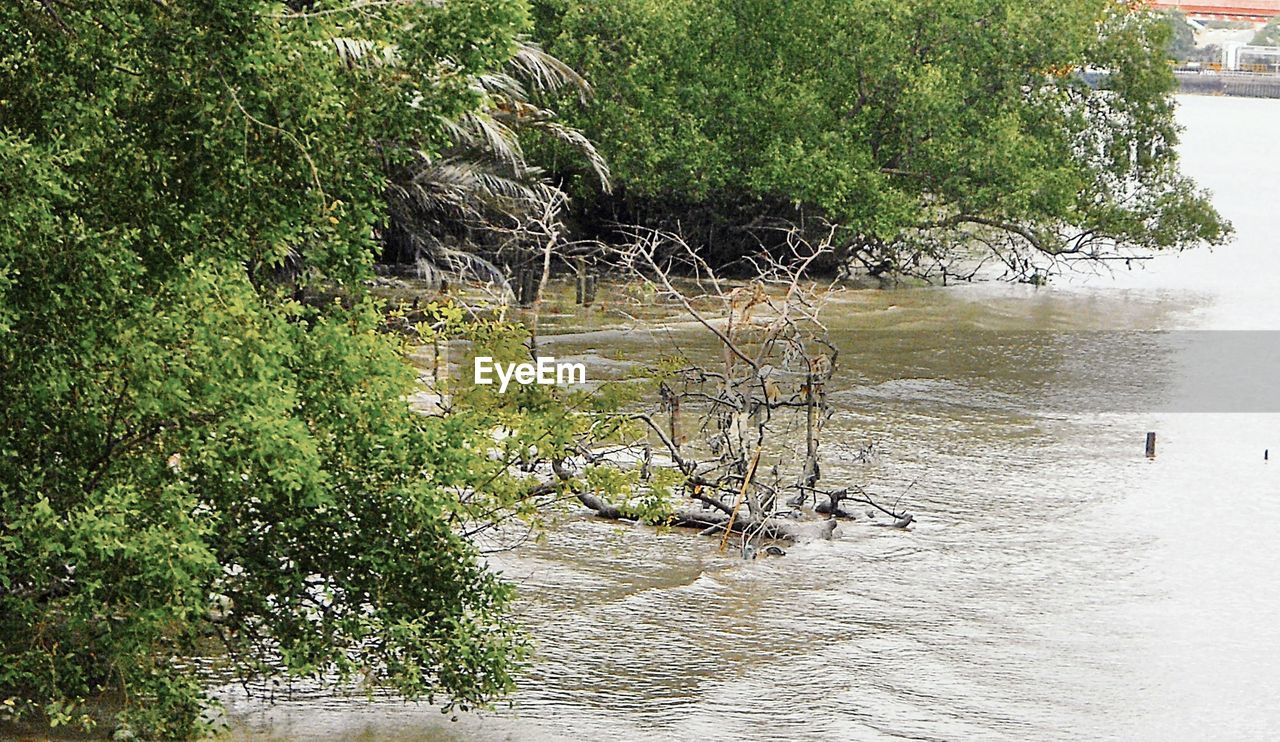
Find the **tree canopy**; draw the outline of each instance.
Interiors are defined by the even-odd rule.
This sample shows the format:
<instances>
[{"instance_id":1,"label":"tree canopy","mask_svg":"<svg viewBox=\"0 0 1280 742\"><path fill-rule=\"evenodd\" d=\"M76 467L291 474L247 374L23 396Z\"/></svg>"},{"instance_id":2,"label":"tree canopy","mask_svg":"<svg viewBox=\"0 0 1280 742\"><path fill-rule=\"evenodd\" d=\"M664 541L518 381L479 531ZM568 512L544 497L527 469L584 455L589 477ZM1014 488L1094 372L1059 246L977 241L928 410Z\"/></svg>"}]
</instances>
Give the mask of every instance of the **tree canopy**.
<instances>
[{"instance_id":1,"label":"tree canopy","mask_svg":"<svg viewBox=\"0 0 1280 742\"><path fill-rule=\"evenodd\" d=\"M1276 17L1271 19L1263 28L1259 29L1253 38L1250 43L1256 45L1267 45L1280 46L1280 17Z\"/></svg>"},{"instance_id":2,"label":"tree canopy","mask_svg":"<svg viewBox=\"0 0 1280 742\"><path fill-rule=\"evenodd\" d=\"M378 331L384 318L364 289L384 221L387 165L431 156L450 142L448 126L481 104L474 77L509 63L529 18L518 0L451 0L447 3L181 2L114 0L96 3L7 3L0 7L0 439L0 703L59 724L86 720L83 702L106 697L121 705L120 721L157 738L198 733L205 698L188 665L194 656L221 655L241 674L282 669L332 682L354 677L443 703L477 705L509 689L524 644L504 616L511 590L489 571L457 526L517 489L487 448L503 405L428 418L405 402L416 381L397 340ZM352 49L396 64L351 65ZM488 342L512 346L512 328L492 328Z\"/></svg>"},{"instance_id":3,"label":"tree canopy","mask_svg":"<svg viewBox=\"0 0 1280 742\"><path fill-rule=\"evenodd\" d=\"M1164 56L1170 28L1157 15L1110 0L1069 0L1048 5L1028 0L804 0L783 5L769 0L625 0L606 4L543 0L535 4L547 50L583 70L600 92L599 102L572 117L611 163L620 195L594 207L605 214L671 214L697 229L696 205L750 202L756 221L764 208L792 220L819 215L845 227L851 256L881 270L903 270L960 253L975 244L999 244L1003 255L1015 252L1056 256L1094 256L1118 250L1179 248L1223 239L1227 229L1199 190L1177 170L1172 74ZM732 234L698 235L712 252ZM729 251L743 253L756 242L748 238Z\"/></svg>"}]
</instances>

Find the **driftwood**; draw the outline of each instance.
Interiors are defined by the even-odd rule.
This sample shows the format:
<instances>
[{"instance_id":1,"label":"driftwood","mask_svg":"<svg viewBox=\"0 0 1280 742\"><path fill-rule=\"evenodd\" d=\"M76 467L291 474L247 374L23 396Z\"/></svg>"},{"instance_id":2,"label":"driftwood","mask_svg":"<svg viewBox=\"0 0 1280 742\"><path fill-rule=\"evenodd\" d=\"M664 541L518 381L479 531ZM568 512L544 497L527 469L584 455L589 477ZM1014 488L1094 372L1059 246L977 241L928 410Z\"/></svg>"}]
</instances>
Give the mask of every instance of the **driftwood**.
<instances>
[{"instance_id":1,"label":"driftwood","mask_svg":"<svg viewBox=\"0 0 1280 742\"><path fill-rule=\"evenodd\" d=\"M848 488L832 491L825 491L810 487L803 488L814 493L817 503L815 507L816 512L837 518L854 519L855 515L843 509L840 503L847 501L863 503L891 517L893 522L885 523L872 523L876 526L905 529L915 522L914 516L909 513L886 508L878 504L861 488ZM868 517L875 517L874 510L867 510ZM826 500L818 499L818 495L825 495Z\"/></svg>"},{"instance_id":2,"label":"driftwood","mask_svg":"<svg viewBox=\"0 0 1280 742\"><path fill-rule=\"evenodd\" d=\"M797 520L781 517L761 518L739 514L732 522L732 532L759 534L767 539L801 542L816 540L830 540L837 523L834 519L816 520ZM709 509L687 508L674 512L661 526L701 529L704 535L722 534L732 515L717 500ZM594 494L577 493L578 500L600 517L612 520L625 520L629 518L625 511ZM705 503L712 498L697 497Z\"/></svg>"}]
</instances>

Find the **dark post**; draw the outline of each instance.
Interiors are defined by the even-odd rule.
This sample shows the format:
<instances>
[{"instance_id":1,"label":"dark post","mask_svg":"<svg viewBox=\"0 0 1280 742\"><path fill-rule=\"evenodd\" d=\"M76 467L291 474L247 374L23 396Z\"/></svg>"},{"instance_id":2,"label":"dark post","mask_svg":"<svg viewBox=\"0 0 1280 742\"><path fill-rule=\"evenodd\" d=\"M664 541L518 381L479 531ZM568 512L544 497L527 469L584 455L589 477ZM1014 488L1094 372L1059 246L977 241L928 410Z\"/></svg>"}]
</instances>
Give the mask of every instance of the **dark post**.
<instances>
[{"instance_id":1,"label":"dark post","mask_svg":"<svg viewBox=\"0 0 1280 742\"><path fill-rule=\"evenodd\" d=\"M586 273L585 264L583 258L579 257L575 259L576 269L575 296L575 303L582 306L585 302L585 287Z\"/></svg>"},{"instance_id":2,"label":"dark post","mask_svg":"<svg viewBox=\"0 0 1280 742\"><path fill-rule=\"evenodd\" d=\"M815 388L816 378L812 372L806 375L805 395L806 409L806 446L807 452L805 477L807 486L815 486L817 481L816 471L817 459L817 396Z\"/></svg>"},{"instance_id":3,"label":"dark post","mask_svg":"<svg viewBox=\"0 0 1280 742\"><path fill-rule=\"evenodd\" d=\"M670 409L670 417L669 436L677 454L679 453L680 447L680 431L679 427L680 401L678 397L673 394L671 398Z\"/></svg>"},{"instance_id":4,"label":"dark post","mask_svg":"<svg viewBox=\"0 0 1280 742\"><path fill-rule=\"evenodd\" d=\"M596 298L597 280L595 274L587 274L584 279L584 305L589 306L593 304Z\"/></svg>"},{"instance_id":5,"label":"dark post","mask_svg":"<svg viewBox=\"0 0 1280 742\"><path fill-rule=\"evenodd\" d=\"M1153 459L1156 455L1156 432L1148 432L1146 439L1146 456Z\"/></svg>"},{"instance_id":6,"label":"dark post","mask_svg":"<svg viewBox=\"0 0 1280 742\"><path fill-rule=\"evenodd\" d=\"M526 307L534 304L536 300L538 291L538 276L533 270L527 269L521 269L517 275L517 299L519 304Z\"/></svg>"}]
</instances>

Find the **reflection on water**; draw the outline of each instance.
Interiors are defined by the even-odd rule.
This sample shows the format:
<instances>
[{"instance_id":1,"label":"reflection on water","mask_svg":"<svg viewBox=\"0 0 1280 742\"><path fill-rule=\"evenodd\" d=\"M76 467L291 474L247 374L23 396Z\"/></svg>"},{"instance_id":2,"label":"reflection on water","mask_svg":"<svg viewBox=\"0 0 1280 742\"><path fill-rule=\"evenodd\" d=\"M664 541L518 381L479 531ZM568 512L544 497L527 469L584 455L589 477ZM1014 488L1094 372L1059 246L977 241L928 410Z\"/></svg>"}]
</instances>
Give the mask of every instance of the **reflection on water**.
<instances>
[{"instance_id":1,"label":"reflection on water","mask_svg":"<svg viewBox=\"0 0 1280 742\"><path fill-rule=\"evenodd\" d=\"M915 481L904 500L920 521L911 533L847 523L833 541L796 547L787 557L747 563L719 555L705 538L575 518L552 530L547 541L504 556L500 567L522 587L524 620L539 639L539 657L509 709L450 720L425 707L312 696L270 708L227 691L237 737L296 739L1138 739L1267 739L1280 727L1280 588L1273 571L1280 558L1280 420L1271 414L1203 415L1110 411L1104 406L1044 405L1045 390L1066 388L1083 400L1096 378L1077 367L1049 362L1062 356L1061 338L1093 330L1280 329L1280 252L1270 249L1280 226L1274 207L1280 186L1261 187L1280 166L1272 138L1280 101L1185 98L1186 162L1238 228L1239 241L1215 255L1187 254L1144 270L1071 281L1046 289L1000 286L852 294L832 314L846 364L834 399L840 407L824 447L824 475L896 494ZM876 439L881 455L871 464L844 464L866 439ZM979 337L1027 330L1006 347L977 342ZM1141 455L1147 430L1160 432L1158 459ZM1147 353L1141 345L1114 344L1114 352ZM1233 137L1220 137L1222 120L1230 120ZM941 338L931 352L919 337Z\"/></svg>"}]
</instances>

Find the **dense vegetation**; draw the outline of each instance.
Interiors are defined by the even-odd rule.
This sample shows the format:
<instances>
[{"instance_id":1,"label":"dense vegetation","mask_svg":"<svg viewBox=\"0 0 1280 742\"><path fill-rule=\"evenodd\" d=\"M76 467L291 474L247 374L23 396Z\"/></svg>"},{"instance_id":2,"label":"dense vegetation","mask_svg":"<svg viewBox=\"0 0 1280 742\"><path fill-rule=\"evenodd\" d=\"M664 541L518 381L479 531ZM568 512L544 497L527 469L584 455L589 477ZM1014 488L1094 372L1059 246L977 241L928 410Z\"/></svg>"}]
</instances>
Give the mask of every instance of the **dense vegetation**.
<instances>
[{"instance_id":1,"label":"dense vegetation","mask_svg":"<svg viewBox=\"0 0 1280 742\"><path fill-rule=\"evenodd\" d=\"M608 403L531 389L503 396L481 388L458 394L446 415L417 415L405 401L416 379L364 285L376 256L464 263L514 241L558 246L565 186L575 195L578 224L602 232L610 219L681 226L724 263L756 249L757 228L781 219L838 221L844 255L878 272L921 271L978 243L1007 254L1096 255L1127 248L1174 248L1221 239L1226 227L1176 167L1166 26L1109 0L902 0L699 0L363 2L310 1L21 0L0 6L0 465L0 715L89 724L96 701L119 710L118 722L158 738L198 735L207 698L189 668L194 657L220 656L241 676L284 670L330 682L358 679L447 704L476 705L507 691L525 649L505 615L511 595L466 537L501 513L538 515L512 465L556 458L586 433L580 409L608 410ZM503 358L526 353L521 329L431 306L420 339L463 333ZM532 32L568 67L528 42ZM549 181L537 163L567 180Z\"/></svg>"},{"instance_id":2,"label":"dense vegetation","mask_svg":"<svg viewBox=\"0 0 1280 742\"><path fill-rule=\"evenodd\" d=\"M120 721L153 737L185 737L198 731L205 698L188 667L193 656L220 654L242 675L281 668L330 681L353 677L415 696L472 706L507 690L523 649L504 613L511 590L486 569L458 526L519 494L503 462L488 455L495 425L512 427L511 445L553 447L573 425L550 400L527 396L456 408L453 415L428 417L412 412L404 399L416 383L398 342L379 332L384 317L361 289L379 245L388 164L415 163L453 142L447 127L484 103L473 77L509 64L528 18L518 0L452 0L440 7L385 2L359 12L337 11L335 4L118 0L98 3L7 3L0 7L0 455L0 719L17 714L58 724L85 721L88 701L103 698L120 710ZM483 341L508 354L521 350L512 329L485 325ZM350 65L353 46L395 64ZM315 300L337 288L343 302Z\"/></svg>"},{"instance_id":3,"label":"dense vegetation","mask_svg":"<svg viewBox=\"0 0 1280 742\"><path fill-rule=\"evenodd\" d=\"M621 0L609 3L539 0L536 5L544 47L585 72L600 92L599 104L581 109L572 120L595 141L613 169L618 195L599 197L585 190L582 218L598 226L612 220L675 224L723 261L758 249L758 229L768 216L797 221L818 216L843 224L848 256L877 271L911 270L953 257L977 238L1002 251L1093 257L1131 248L1178 248L1222 239L1225 229L1202 194L1177 171L1171 73L1164 53L1171 29L1158 16L1109 0L1070 0L1048 4L1026 0L805 0L781 6L768 0Z\"/></svg>"},{"instance_id":4,"label":"dense vegetation","mask_svg":"<svg viewBox=\"0 0 1280 742\"><path fill-rule=\"evenodd\" d=\"M1195 30L1184 13L1176 10L1169 10L1162 13L1165 23L1169 26L1170 36L1167 48L1167 52L1170 59L1176 62L1181 63L1196 61L1212 61L1220 51L1216 46L1201 49L1196 46Z\"/></svg>"},{"instance_id":5,"label":"dense vegetation","mask_svg":"<svg viewBox=\"0 0 1280 742\"><path fill-rule=\"evenodd\" d=\"M1253 45L1269 45L1280 46L1280 16L1270 20L1263 28L1259 29L1251 41Z\"/></svg>"}]
</instances>

